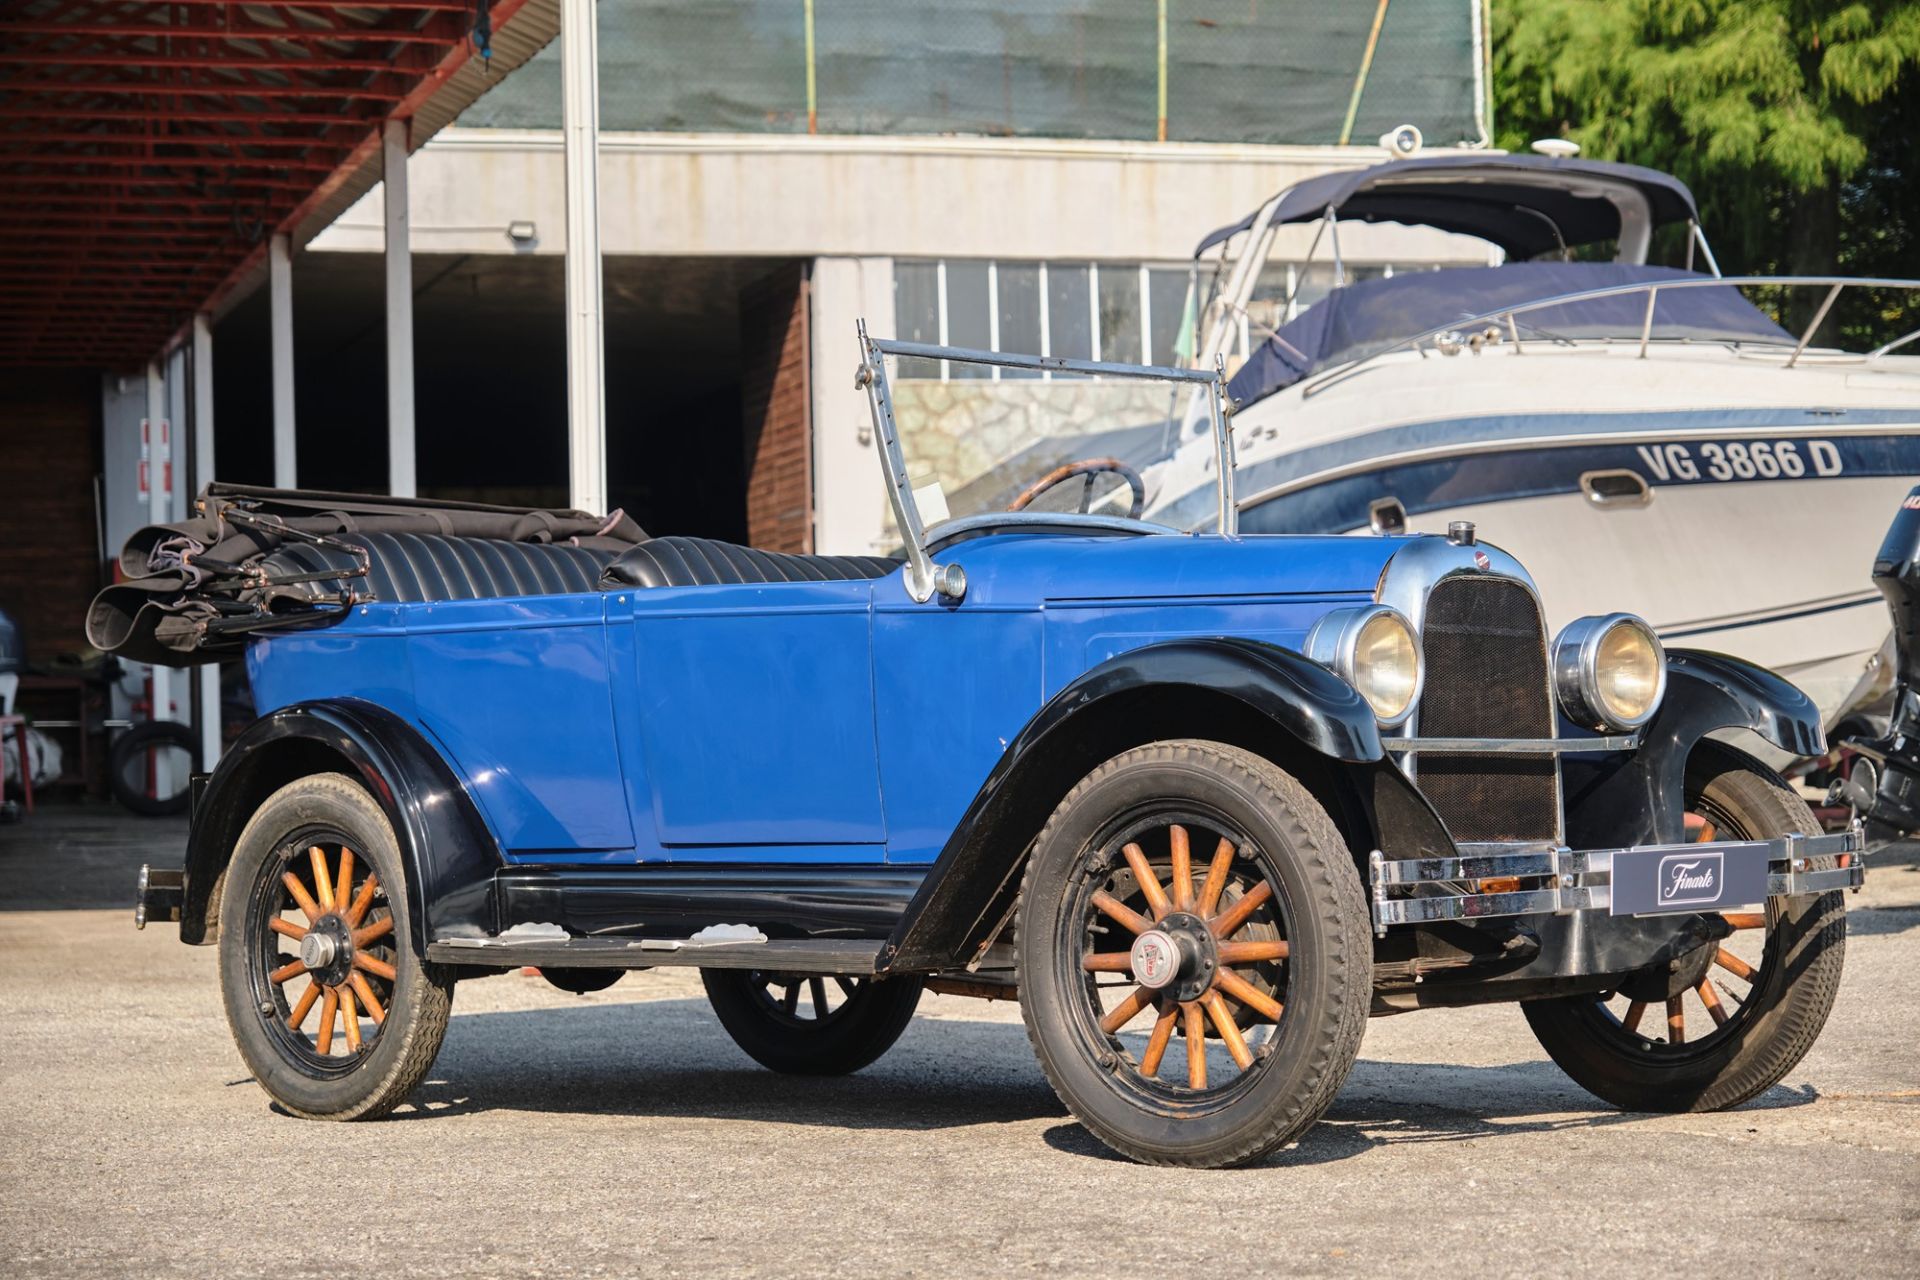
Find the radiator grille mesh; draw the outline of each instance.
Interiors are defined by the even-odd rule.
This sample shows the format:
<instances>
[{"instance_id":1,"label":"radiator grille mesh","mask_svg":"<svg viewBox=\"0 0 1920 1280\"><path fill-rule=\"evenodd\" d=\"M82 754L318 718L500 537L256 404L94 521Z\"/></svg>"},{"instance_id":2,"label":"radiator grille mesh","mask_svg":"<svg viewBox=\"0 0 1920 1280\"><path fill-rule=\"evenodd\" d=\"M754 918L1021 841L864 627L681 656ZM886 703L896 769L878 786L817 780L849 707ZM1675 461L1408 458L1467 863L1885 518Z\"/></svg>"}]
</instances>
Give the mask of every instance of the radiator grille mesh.
<instances>
[{"instance_id":1,"label":"radiator grille mesh","mask_svg":"<svg viewBox=\"0 0 1920 1280\"><path fill-rule=\"evenodd\" d=\"M1422 737L1550 738L1556 733L1544 632L1536 600L1524 586L1509 579L1460 575L1444 579L1430 592L1422 634L1425 681L1417 730ZM1444 755L1423 752L1417 761L1418 783L1458 841L1548 840L1558 838L1559 788L1556 760L1546 755Z\"/></svg>"}]
</instances>

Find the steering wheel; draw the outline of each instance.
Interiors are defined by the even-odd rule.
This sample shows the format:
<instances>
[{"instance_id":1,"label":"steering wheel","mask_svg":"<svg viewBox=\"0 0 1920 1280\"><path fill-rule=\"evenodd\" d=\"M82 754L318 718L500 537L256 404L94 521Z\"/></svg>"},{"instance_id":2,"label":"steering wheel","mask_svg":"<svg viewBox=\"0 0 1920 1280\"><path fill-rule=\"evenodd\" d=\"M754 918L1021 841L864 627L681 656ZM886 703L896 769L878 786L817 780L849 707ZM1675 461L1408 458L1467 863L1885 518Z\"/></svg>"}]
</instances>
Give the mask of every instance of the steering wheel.
<instances>
[{"instance_id":1,"label":"steering wheel","mask_svg":"<svg viewBox=\"0 0 1920 1280\"><path fill-rule=\"evenodd\" d=\"M1084 514L1090 510L1094 479L1097 474L1109 472L1122 477L1133 492L1128 519L1139 519L1145 507L1147 495L1143 480L1135 470L1117 458L1105 457L1076 460L1061 466L1027 486L1006 509L1009 513L1022 511L1050 489L1076 476L1085 477L1079 511Z\"/></svg>"}]
</instances>

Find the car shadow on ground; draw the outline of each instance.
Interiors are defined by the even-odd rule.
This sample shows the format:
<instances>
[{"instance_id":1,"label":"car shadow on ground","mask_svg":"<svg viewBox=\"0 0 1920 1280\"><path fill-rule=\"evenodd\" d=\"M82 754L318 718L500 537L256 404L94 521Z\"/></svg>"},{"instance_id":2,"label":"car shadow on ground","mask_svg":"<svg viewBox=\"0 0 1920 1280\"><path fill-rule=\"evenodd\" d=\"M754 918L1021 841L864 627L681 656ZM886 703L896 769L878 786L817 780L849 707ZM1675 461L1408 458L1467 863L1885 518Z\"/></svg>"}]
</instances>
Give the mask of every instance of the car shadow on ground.
<instances>
[{"instance_id":1,"label":"car shadow on ground","mask_svg":"<svg viewBox=\"0 0 1920 1280\"><path fill-rule=\"evenodd\" d=\"M733 1047L701 999L674 999L456 1016L432 1075L392 1118L404 1121L501 1111L739 1121L860 1130L926 1131L1059 1118L1043 1135L1047 1145L1064 1154L1099 1159L1119 1158L1067 1115L1040 1073L1023 1027L1016 1023L921 1018L888 1055L858 1074L836 1077L785 1076L761 1069ZM1262 1168L1325 1164L1393 1146L1496 1138L1644 1123L1652 1117L1604 1108L1545 1060L1474 1066L1360 1060L1324 1122L1298 1142L1262 1162ZM1777 1087L1745 1109L1798 1107L1818 1100L1815 1091Z\"/></svg>"},{"instance_id":2,"label":"car shadow on ground","mask_svg":"<svg viewBox=\"0 0 1920 1280\"><path fill-rule=\"evenodd\" d=\"M428 1119L442 1115L506 1111L738 1120L858 1129L928 1130L1065 1115L1035 1064L1021 1026L921 1018L886 1056L857 1074L831 1077L788 1076L762 1069L733 1045L702 999L669 999L524 1011L457 1014L431 1074L395 1119Z\"/></svg>"}]
</instances>

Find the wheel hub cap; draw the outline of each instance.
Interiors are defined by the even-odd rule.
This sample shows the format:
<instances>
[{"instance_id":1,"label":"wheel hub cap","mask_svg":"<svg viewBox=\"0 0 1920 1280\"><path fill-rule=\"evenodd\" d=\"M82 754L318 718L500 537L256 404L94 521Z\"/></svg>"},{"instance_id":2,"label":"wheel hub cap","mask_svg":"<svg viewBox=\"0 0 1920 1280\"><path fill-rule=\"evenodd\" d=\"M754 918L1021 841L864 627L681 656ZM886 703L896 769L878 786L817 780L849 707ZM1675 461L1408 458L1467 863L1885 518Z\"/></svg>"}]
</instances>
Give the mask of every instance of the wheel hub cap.
<instances>
[{"instance_id":1,"label":"wheel hub cap","mask_svg":"<svg viewBox=\"0 0 1920 1280\"><path fill-rule=\"evenodd\" d=\"M1138 936L1131 949L1130 956L1132 974L1136 982L1155 991L1162 990L1172 983L1178 975L1180 959L1175 939L1163 930L1154 929Z\"/></svg>"},{"instance_id":2,"label":"wheel hub cap","mask_svg":"<svg viewBox=\"0 0 1920 1280\"><path fill-rule=\"evenodd\" d=\"M336 940L328 934L316 929L308 932L300 941L299 952L301 960L309 970L321 970L331 966L336 956L338 948Z\"/></svg>"},{"instance_id":3,"label":"wheel hub cap","mask_svg":"<svg viewBox=\"0 0 1920 1280\"><path fill-rule=\"evenodd\" d=\"M1182 1002L1199 998L1211 986L1217 966L1215 942L1205 920L1187 912L1173 912L1164 917L1156 927L1137 936L1129 954L1132 975L1137 983L1156 993L1165 992Z\"/></svg>"}]
</instances>

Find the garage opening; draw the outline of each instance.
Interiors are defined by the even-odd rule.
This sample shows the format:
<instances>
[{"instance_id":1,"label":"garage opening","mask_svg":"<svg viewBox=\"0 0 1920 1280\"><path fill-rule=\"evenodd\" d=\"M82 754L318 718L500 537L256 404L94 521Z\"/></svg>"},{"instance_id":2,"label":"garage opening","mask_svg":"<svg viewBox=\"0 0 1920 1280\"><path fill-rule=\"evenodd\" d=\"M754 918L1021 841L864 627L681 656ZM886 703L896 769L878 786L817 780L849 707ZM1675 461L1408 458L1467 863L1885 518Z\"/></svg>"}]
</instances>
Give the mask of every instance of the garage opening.
<instances>
[{"instance_id":1,"label":"garage opening","mask_svg":"<svg viewBox=\"0 0 1920 1280\"><path fill-rule=\"evenodd\" d=\"M608 257L604 265L609 499L652 533L713 537L778 550L808 550L812 541L806 263L783 259ZM533 506L568 506L563 260L555 255L414 255L417 479L422 496ZM306 488L383 493L387 480L382 262L378 255L316 251L299 255L294 265L296 409L299 483ZM221 479L266 485L273 476L268 298L263 288L234 308L215 328L216 451Z\"/></svg>"}]
</instances>

